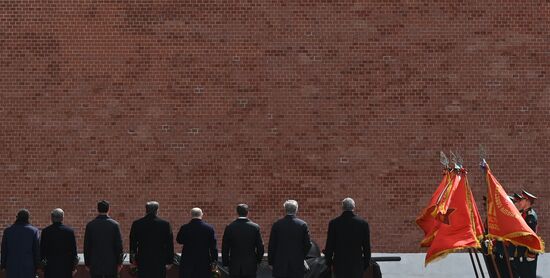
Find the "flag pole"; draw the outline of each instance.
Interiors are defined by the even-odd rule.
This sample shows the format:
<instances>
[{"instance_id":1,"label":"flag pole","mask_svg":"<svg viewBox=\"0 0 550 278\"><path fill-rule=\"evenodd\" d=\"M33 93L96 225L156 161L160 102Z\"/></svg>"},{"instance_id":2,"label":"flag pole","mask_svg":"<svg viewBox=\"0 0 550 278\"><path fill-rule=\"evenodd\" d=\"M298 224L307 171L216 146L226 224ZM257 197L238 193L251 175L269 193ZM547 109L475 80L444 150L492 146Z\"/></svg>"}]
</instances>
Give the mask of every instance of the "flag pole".
<instances>
[{"instance_id":1,"label":"flag pole","mask_svg":"<svg viewBox=\"0 0 550 278\"><path fill-rule=\"evenodd\" d=\"M486 278L485 277L482 266L480 262L480 260L478 254L477 249L474 249L474 251L477 263L479 267L482 278Z\"/></svg>"},{"instance_id":2,"label":"flag pole","mask_svg":"<svg viewBox=\"0 0 550 278\"><path fill-rule=\"evenodd\" d=\"M468 248L468 250L470 258L475 274L476 278L480 278L479 277L475 263L473 257L472 253L472 249L470 248Z\"/></svg>"},{"instance_id":3,"label":"flag pole","mask_svg":"<svg viewBox=\"0 0 550 278\"><path fill-rule=\"evenodd\" d=\"M479 145L480 150L481 168L487 191L488 191L489 185L487 179L487 169L488 165L486 161L487 154L482 144ZM513 278L513 274L510 263L507 250L505 247L503 241L503 249L505 254L505 258L510 278ZM491 256L491 259L493 266L498 278L502 278L501 277L500 271L496 263L495 255L491 252L492 253L487 255ZM485 204L485 209L488 214L488 203L489 197L488 195ZM489 223L487 223L487 229L483 232L485 232L485 238L487 238L489 226ZM489 252L489 247L488 250Z\"/></svg>"},{"instance_id":4,"label":"flag pole","mask_svg":"<svg viewBox=\"0 0 550 278\"><path fill-rule=\"evenodd\" d=\"M510 262L508 250L507 249L503 241L503 247L505 258L507 265L507 266L509 273L510 278L513 278L513 274Z\"/></svg>"},{"instance_id":5,"label":"flag pole","mask_svg":"<svg viewBox=\"0 0 550 278\"><path fill-rule=\"evenodd\" d=\"M454 165L455 170L458 172L462 169L463 169L463 163L462 158L451 151L450 150L451 161ZM475 273L476 278L479 278L479 274L478 274L475 262L472 254L472 249L474 248L468 248L468 250L470 258L471 263Z\"/></svg>"}]
</instances>

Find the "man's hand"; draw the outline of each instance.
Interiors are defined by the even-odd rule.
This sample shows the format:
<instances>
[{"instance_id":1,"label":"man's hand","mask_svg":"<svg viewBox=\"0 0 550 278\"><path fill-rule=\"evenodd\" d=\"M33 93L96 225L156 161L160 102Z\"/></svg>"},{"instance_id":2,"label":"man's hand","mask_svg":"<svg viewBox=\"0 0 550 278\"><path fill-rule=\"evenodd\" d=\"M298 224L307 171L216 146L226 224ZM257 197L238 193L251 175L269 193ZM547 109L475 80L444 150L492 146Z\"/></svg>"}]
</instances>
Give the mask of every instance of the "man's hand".
<instances>
[{"instance_id":1,"label":"man's hand","mask_svg":"<svg viewBox=\"0 0 550 278\"><path fill-rule=\"evenodd\" d=\"M77 269L75 268L72 272L72 276L75 277L77 273Z\"/></svg>"},{"instance_id":2,"label":"man's hand","mask_svg":"<svg viewBox=\"0 0 550 278\"><path fill-rule=\"evenodd\" d=\"M123 265L121 264L117 266L117 272L120 273L123 267Z\"/></svg>"},{"instance_id":3,"label":"man's hand","mask_svg":"<svg viewBox=\"0 0 550 278\"><path fill-rule=\"evenodd\" d=\"M86 271L90 272L90 268L87 266L85 267Z\"/></svg>"},{"instance_id":4,"label":"man's hand","mask_svg":"<svg viewBox=\"0 0 550 278\"><path fill-rule=\"evenodd\" d=\"M168 264L170 265L165 265L166 270L170 270L172 268L172 264Z\"/></svg>"}]
</instances>

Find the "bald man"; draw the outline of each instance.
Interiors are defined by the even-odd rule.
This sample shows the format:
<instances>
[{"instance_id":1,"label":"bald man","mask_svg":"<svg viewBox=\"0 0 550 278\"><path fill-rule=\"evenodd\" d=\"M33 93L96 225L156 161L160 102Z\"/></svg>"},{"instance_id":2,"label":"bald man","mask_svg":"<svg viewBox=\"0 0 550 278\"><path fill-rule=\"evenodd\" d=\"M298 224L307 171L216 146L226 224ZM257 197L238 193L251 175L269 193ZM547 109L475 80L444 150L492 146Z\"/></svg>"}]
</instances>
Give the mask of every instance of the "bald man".
<instances>
[{"instance_id":1,"label":"bald man","mask_svg":"<svg viewBox=\"0 0 550 278\"><path fill-rule=\"evenodd\" d=\"M214 228L209 224L202 220L203 214L202 210L199 208L193 208L191 211L191 221L187 224L182 225L177 236L177 242L182 245L180 272L180 278L212 278L212 264L218 261L218 253Z\"/></svg>"}]
</instances>

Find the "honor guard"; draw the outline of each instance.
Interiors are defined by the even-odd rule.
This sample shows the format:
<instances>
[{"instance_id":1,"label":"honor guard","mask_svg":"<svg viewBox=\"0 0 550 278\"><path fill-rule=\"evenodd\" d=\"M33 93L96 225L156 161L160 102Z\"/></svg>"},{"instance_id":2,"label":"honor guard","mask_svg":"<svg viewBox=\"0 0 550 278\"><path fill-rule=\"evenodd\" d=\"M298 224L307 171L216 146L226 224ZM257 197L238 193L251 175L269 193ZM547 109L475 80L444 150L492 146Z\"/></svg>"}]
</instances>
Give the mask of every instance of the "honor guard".
<instances>
[{"instance_id":1,"label":"honor guard","mask_svg":"<svg viewBox=\"0 0 550 278\"><path fill-rule=\"evenodd\" d=\"M516 252L517 247L511 243L506 241L496 241L494 250L495 254L496 263L501 277L510 277L509 269L511 269L514 277L516 276L515 273L517 273L516 265L514 263L514 255ZM508 196L511 202L514 203L515 207L519 210L520 201L525 198L515 192L513 195Z\"/></svg>"},{"instance_id":2,"label":"honor guard","mask_svg":"<svg viewBox=\"0 0 550 278\"><path fill-rule=\"evenodd\" d=\"M537 265L538 254L530 251L524 247L517 247L514 258L514 262L517 269L517 273L519 277L534 278L536 277L536 273ZM537 198L536 196L524 190L522 192L522 197L523 197L519 203L519 207L523 217L530 228L536 233L537 231L537 224L538 218L536 213L532 206Z\"/></svg>"}]
</instances>

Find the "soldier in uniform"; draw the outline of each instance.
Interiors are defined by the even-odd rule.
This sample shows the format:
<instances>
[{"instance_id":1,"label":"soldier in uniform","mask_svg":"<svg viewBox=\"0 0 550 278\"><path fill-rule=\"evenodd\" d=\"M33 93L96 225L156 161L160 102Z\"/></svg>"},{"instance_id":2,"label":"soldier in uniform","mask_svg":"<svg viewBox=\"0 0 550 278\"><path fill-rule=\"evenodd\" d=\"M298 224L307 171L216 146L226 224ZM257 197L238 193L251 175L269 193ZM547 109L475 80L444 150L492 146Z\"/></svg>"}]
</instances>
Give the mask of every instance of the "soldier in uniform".
<instances>
[{"instance_id":1,"label":"soldier in uniform","mask_svg":"<svg viewBox=\"0 0 550 278\"><path fill-rule=\"evenodd\" d=\"M535 278L537 265L538 254L530 251L525 247L517 247L515 253L515 258L514 259L517 270L517 275L522 278ZM537 198L536 196L524 190L523 189L522 194L523 199L521 199L519 203L519 207L523 217L530 228L536 233L537 231L537 224L538 218L536 213L532 206Z\"/></svg>"},{"instance_id":2,"label":"soldier in uniform","mask_svg":"<svg viewBox=\"0 0 550 278\"><path fill-rule=\"evenodd\" d=\"M510 277L509 269L511 269L514 277L516 277L517 270L514 261L514 255L516 252L516 246L509 242L504 241L496 241L494 250L496 263L501 277ZM515 192L513 195L508 196L510 200L514 203L515 207L521 212L519 205L521 200L525 198Z\"/></svg>"}]
</instances>

